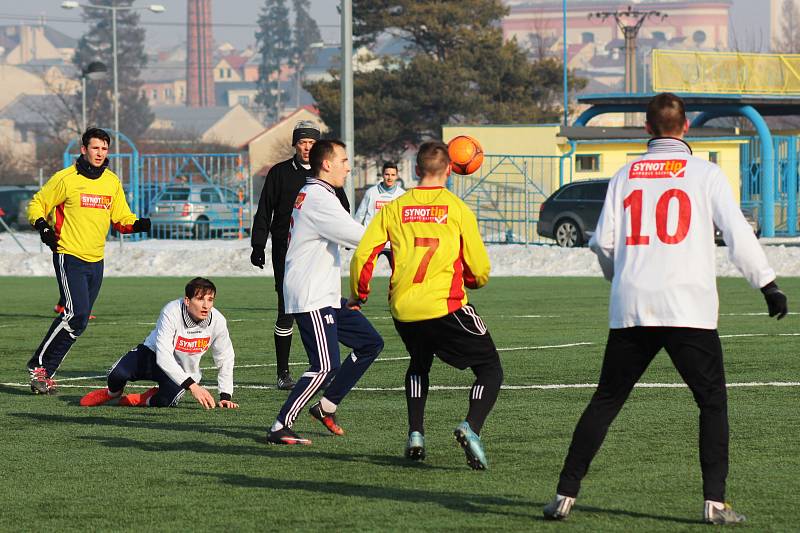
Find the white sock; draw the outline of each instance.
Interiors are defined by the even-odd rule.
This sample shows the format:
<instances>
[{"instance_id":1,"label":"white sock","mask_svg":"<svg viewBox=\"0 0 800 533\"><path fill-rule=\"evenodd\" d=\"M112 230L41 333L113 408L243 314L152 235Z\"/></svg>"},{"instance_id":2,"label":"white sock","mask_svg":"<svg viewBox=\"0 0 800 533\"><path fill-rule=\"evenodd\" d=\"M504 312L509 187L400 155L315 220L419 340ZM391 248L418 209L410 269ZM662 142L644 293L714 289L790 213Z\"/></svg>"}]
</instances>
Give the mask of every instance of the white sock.
<instances>
[{"instance_id":1,"label":"white sock","mask_svg":"<svg viewBox=\"0 0 800 533\"><path fill-rule=\"evenodd\" d=\"M276 420L274 424L272 426L270 430L272 432L278 431L282 429L283 429L284 425L277 420Z\"/></svg>"},{"instance_id":2,"label":"white sock","mask_svg":"<svg viewBox=\"0 0 800 533\"><path fill-rule=\"evenodd\" d=\"M336 413L337 405L333 403L323 396L320 401L320 405L325 413Z\"/></svg>"},{"instance_id":3,"label":"white sock","mask_svg":"<svg viewBox=\"0 0 800 533\"><path fill-rule=\"evenodd\" d=\"M725 506L724 502L718 502L710 500L705 500L705 505L714 507L716 509L721 510L725 508Z\"/></svg>"}]
</instances>

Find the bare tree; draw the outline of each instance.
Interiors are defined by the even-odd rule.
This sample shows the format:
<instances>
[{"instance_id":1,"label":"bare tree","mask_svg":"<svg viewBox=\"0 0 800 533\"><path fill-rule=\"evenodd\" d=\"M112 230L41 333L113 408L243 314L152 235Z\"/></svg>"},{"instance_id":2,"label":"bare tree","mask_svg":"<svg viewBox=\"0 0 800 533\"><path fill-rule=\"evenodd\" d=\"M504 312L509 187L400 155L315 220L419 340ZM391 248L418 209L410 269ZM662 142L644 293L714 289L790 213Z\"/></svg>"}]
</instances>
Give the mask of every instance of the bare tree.
<instances>
[{"instance_id":1,"label":"bare tree","mask_svg":"<svg viewBox=\"0 0 800 533\"><path fill-rule=\"evenodd\" d=\"M782 6L781 38L776 39L775 45L776 51L787 53L800 53L800 13L794 0L784 0Z\"/></svg>"}]
</instances>

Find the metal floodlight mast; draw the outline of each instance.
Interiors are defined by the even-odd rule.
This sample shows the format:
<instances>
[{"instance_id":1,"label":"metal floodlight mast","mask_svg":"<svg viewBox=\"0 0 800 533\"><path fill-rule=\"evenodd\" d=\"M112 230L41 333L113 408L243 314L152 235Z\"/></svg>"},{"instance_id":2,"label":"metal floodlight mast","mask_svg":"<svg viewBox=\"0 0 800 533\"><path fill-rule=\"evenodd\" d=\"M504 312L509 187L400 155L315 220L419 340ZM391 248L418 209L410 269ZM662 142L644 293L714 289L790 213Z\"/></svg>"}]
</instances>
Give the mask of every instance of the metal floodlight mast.
<instances>
[{"instance_id":1,"label":"metal floodlight mast","mask_svg":"<svg viewBox=\"0 0 800 533\"><path fill-rule=\"evenodd\" d=\"M117 17L117 11L148 10L154 13L162 13L166 10L164 6L159 4L151 4L145 7L121 6L113 5L109 6L86 4L82 4L77 1L71 0L66 0L61 3L62 9L74 9L79 7L109 11L111 12L112 26L112 48L113 70L113 92L114 114L114 145L116 157L115 162L116 167L115 170L119 171L119 99L118 82Z\"/></svg>"},{"instance_id":2,"label":"metal floodlight mast","mask_svg":"<svg viewBox=\"0 0 800 533\"><path fill-rule=\"evenodd\" d=\"M612 17L623 34L625 41L625 90L628 94L637 92L636 69L636 40L639 30L647 19L655 18L662 22L669 15L665 13L655 10L640 11L628 5L627 9L612 11L589 13L588 19L596 18L603 22Z\"/></svg>"},{"instance_id":3,"label":"metal floodlight mast","mask_svg":"<svg viewBox=\"0 0 800 533\"><path fill-rule=\"evenodd\" d=\"M81 70L82 94L82 132L85 132L87 127L87 119L86 100L87 80L91 80L93 81L105 78L107 74L107 66L103 63L99 61L93 61Z\"/></svg>"}]
</instances>

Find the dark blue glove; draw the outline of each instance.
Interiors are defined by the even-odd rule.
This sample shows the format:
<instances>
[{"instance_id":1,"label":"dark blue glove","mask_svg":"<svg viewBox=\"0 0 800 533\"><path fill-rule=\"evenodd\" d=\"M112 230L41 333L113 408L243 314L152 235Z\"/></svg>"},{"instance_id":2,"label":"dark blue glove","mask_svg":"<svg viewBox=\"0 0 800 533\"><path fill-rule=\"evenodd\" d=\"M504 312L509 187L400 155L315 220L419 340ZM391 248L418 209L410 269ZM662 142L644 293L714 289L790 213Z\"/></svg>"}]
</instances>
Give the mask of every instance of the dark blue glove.
<instances>
[{"instance_id":1,"label":"dark blue glove","mask_svg":"<svg viewBox=\"0 0 800 533\"><path fill-rule=\"evenodd\" d=\"M140 218L135 221L132 226L133 233L146 233L150 231L151 227L151 220L148 218Z\"/></svg>"},{"instance_id":2,"label":"dark blue glove","mask_svg":"<svg viewBox=\"0 0 800 533\"><path fill-rule=\"evenodd\" d=\"M773 281L760 289L764 295L768 308L768 313L771 318L777 316L778 321L788 314L787 296L778 288L777 284Z\"/></svg>"},{"instance_id":3,"label":"dark blue glove","mask_svg":"<svg viewBox=\"0 0 800 533\"><path fill-rule=\"evenodd\" d=\"M39 218L34 222L34 227L40 234L41 241L46 245L54 252L56 252L58 247L58 239L54 231L47 223L44 218Z\"/></svg>"},{"instance_id":4,"label":"dark blue glove","mask_svg":"<svg viewBox=\"0 0 800 533\"><path fill-rule=\"evenodd\" d=\"M251 253L250 260L253 266L263 269L265 264L265 252L263 249L259 249L253 248Z\"/></svg>"}]
</instances>

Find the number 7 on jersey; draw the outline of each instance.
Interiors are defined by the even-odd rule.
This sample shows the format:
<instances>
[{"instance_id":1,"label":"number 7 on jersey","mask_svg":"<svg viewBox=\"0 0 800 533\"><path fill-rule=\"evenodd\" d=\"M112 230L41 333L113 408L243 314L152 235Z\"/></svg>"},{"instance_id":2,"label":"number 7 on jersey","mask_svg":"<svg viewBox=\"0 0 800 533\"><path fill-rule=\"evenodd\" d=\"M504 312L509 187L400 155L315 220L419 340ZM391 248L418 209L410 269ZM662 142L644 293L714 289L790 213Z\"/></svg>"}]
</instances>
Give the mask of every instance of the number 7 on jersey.
<instances>
[{"instance_id":1,"label":"number 7 on jersey","mask_svg":"<svg viewBox=\"0 0 800 533\"><path fill-rule=\"evenodd\" d=\"M430 261L437 250L439 246L439 239L437 238L415 237L414 244L415 247L426 247L428 249L423 256L413 279L413 283L422 283L425 277Z\"/></svg>"}]
</instances>

